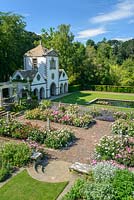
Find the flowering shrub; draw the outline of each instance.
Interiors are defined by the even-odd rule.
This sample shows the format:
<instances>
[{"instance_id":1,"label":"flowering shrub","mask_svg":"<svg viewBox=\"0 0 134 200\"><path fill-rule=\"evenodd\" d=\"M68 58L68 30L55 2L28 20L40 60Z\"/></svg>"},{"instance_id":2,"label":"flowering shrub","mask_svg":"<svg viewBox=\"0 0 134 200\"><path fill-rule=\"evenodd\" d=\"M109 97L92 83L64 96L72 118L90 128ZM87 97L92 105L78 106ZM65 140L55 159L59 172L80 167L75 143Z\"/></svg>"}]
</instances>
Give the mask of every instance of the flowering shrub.
<instances>
[{"instance_id":1,"label":"flowering shrub","mask_svg":"<svg viewBox=\"0 0 134 200\"><path fill-rule=\"evenodd\" d=\"M63 129L62 130L52 131L47 131L46 134L45 145L48 147L52 148L57 149L68 146L71 141L72 143L75 138L74 134L71 132L67 130Z\"/></svg>"},{"instance_id":2,"label":"flowering shrub","mask_svg":"<svg viewBox=\"0 0 134 200\"><path fill-rule=\"evenodd\" d=\"M116 136L105 136L101 138L100 143L96 146L95 153L97 157L97 159L107 160L111 160L114 159L115 155L119 153L120 149L123 148L124 143L123 145L122 142L121 137L117 138Z\"/></svg>"},{"instance_id":3,"label":"flowering shrub","mask_svg":"<svg viewBox=\"0 0 134 200\"><path fill-rule=\"evenodd\" d=\"M4 136L11 137L19 139L25 139L30 138L30 139L40 143L44 143L44 140L46 136L44 132L39 130L39 128L34 126L34 128L30 123L24 124L22 124L14 120L12 120L8 122L5 121L7 120L1 119L0 122L0 135Z\"/></svg>"},{"instance_id":4,"label":"flowering shrub","mask_svg":"<svg viewBox=\"0 0 134 200\"><path fill-rule=\"evenodd\" d=\"M121 119L116 121L112 124L112 132L113 134L124 135L132 136L133 138L134 134L134 122L133 120L129 121L131 120L128 120Z\"/></svg>"},{"instance_id":5,"label":"flowering shrub","mask_svg":"<svg viewBox=\"0 0 134 200\"><path fill-rule=\"evenodd\" d=\"M129 120L127 119L132 120L134 119L134 112L129 112L127 113L119 111L118 112L114 112L114 118L115 120L120 119L124 119Z\"/></svg>"},{"instance_id":6,"label":"flowering shrub","mask_svg":"<svg viewBox=\"0 0 134 200\"><path fill-rule=\"evenodd\" d=\"M52 121L56 122L60 122L60 121L64 115L61 111L57 110L53 110L51 113L50 117L49 117Z\"/></svg>"},{"instance_id":7,"label":"flowering shrub","mask_svg":"<svg viewBox=\"0 0 134 200\"><path fill-rule=\"evenodd\" d=\"M58 121L59 122L63 124L69 125L67 124L71 125L75 125L73 124L72 123L73 116L65 115L61 117Z\"/></svg>"},{"instance_id":8,"label":"flowering shrub","mask_svg":"<svg viewBox=\"0 0 134 200\"><path fill-rule=\"evenodd\" d=\"M41 119L42 115L42 113L41 109L37 108L30 110L25 112L25 117L28 119Z\"/></svg>"},{"instance_id":9,"label":"flowering shrub","mask_svg":"<svg viewBox=\"0 0 134 200\"><path fill-rule=\"evenodd\" d=\"M100 101L102 100L99 100L94 103L104 105L110 105L110 102L104 100Z\"/></svg>"},{"instance_id":10,"label":"flowering shrub","mask_svg":"<svg viewBox=\"0 0 134 200\"><path fill-rule=\"evenodd\" d=\"M125 146L123 150L122 148L119 153L115 155L115 160L121 164L123 164L128 167L133 167L134 165L134 146Z\"/></svg>"},{"instance_id":11,"label":"flowering shrub","mask_svg":"<svg viewBox=\"0 0 134 200\"><path fill-rule=\"evenodd\" d=\"M45 100L45 99L41 101L39 106L42 110L45 109L50 108L52 104L53 103L49 100Z\"/></svg>"},{"instance_id":12,"label":"flowering shrub","mask_svg":"<svg viewBox=\"0 0 134 200\"><path fill-rule=\"evenodd\" d=\"M73 123L73 125L79 127L88 128L90 124L95 123L95 122L92 117L93 116L89 115L86 114L77 118L74 118Z\"/></svg>"},{"instance_id":13,"label":"flowering shrub","mask_svg":"<svg viewBox=\"0 0 134 200\"><path fill-rule=\"evenodd\" d=\"M117 171L118 168L110 162L98 162L98 163L92 166L94 180L100 182L106 181L110 181L114 176L116 171Z\"/></svg>"},{"instance_id":14,"label":"flowering shrub","mask_svg":"<svg viewBox=\"0 0 134 200\"><path fill-rule=\"evenodd\" d=\"M68 109L64 110L64 112L63 113L60 109L58 110L48 109L42 110L38 108L34 109L35 110L28 111L25 113L25 117L28 119L37 119L46 121L48 117L51 121L68 125L72 125L78 127L88 128L91 124L95 123L95 121L91 115L87 114L85 114L79 115L78 112L77 108L78 106L71 105Z\"/></svg>"},{"instance_id":15,"label":"flowering shrub","mask_svg":"<svg viewBox=\"0 0 134 200\"><path fill-rule=\"evenodd\" d=\"M40 131L39 128L35 127L33 128L32 126L31 131L29 131L28 135L28 139L33 140L31 141L35 141L41 144L43 144L46 137L46 135L45 131Z\"/></svg>"},{"instance_id":16,"label":"flowering shrub","mask_svg":"<svg viewBox=\"0 0 134 200\"><path fill-rule=\"evenodd\" d=\"M115 120L120 119L127 119L127 113L119 111L118 112L114 112L114 118Z\"/></svg>"},{"instance_id":17,"label":"flowering shrub","mask_svg":"<svg viewBox=\"0 0 134 200\"><path fill-rule=\"evenodd\" d=\"M134 142L130 140L130 139L126 137L122 138L123 137L109 136L104 136L100 141L100 143L96 146L95 153L97 155L95 155L98 160L114 160L121 164L122 164L128 167L133 167L134 165Z\"/></svg>"},{"instance_id":18,"label":"flowering shrub","mask_svg":"<svg viewBox=\"0 0 134 200\"><path fill-rule=\"evenodd\" d=\"M12 120L8 121L8 123L5 119L1 119L0 122L0 135L10 137L18 138L22 139L23 137L23 139L27 138L28 134L27 133L27 128L28 128L27 126L17 122L18 121Z\"/></svg>"},{"instance_id":19,"label":"flowering shrub","mask_svg":"<svg viewBox=\"0 0 134 200\"><path fill-rule=\"evenodd\" d=\"M78 114L79 112L79 106L75 104L74 106L74 104L70 104L67 108L66 111L70 114Z\"/></svg>"}]
</instances>

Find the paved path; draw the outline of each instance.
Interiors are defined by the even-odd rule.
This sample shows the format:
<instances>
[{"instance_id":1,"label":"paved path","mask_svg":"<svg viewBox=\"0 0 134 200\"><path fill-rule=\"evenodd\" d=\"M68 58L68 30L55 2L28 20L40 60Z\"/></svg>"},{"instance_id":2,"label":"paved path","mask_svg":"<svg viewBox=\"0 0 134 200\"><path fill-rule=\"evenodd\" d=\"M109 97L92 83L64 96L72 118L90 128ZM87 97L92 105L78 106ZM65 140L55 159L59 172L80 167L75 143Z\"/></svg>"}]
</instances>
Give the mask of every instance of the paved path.
<instances>
[{"instance_id":1,"label":"paved path","mask_svg":"<svg viewBox=\"0 0 134 200\"><path fill-rule=\"evenodd\" d=\"M59 182L68 182L68 184L63 191L59 196L57 199L57 200L61 200L64 195L69 191L74 184L74 183L79 176L78 174L74 173L69 171L69 167L70 167L72 163L67 162L59 160L50 160L48 164L47 163L43 171L42 170L42 165L38 165L37 170L32 166L26 169L31 177L37 180L41 181L54 183Z\"/></svg>"},{"instance_id":2,"label":"paved path","mask_svg":"<svg viewBox=\"0 0 134 200\"><path fill-rule=\"evenodd\" d=\"M29 173L31 177L40 181L56 183L57 182L63 182L75 180L76 176L76 174L70 172L69 169L69 167L73 164L71 163L59 160L50 160L46 166L45 166L43 171L41 165L38 165L37 170L32 166L31 165L28 169L27 167L28 173Z\"/></svg>"}]
</instances>

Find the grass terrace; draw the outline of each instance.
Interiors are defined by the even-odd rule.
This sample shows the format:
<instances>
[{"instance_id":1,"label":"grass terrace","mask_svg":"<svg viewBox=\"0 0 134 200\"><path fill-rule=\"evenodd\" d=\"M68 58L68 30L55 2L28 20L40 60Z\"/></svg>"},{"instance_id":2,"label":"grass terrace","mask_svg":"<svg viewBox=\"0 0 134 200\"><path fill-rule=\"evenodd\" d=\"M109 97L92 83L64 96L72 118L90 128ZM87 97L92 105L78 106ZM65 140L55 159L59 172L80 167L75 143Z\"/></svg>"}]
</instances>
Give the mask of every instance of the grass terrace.
<instances>
[{"instance_id":1,"label":"grass terrace","mask_svg":"<svg viewBox=\"0 0 134 200\"><path fill-rule=\"evenodd\" d=\"M29 176L26 170L23 171L14 177L0 189L0 199L3 200L8 200L6 199L15 200L21 200L19 199L28 200L44 200L55 200L63 190L67 184L67 182L59 183L51 183L41 182L34 179Z\"/></svg>"}]
</instances>

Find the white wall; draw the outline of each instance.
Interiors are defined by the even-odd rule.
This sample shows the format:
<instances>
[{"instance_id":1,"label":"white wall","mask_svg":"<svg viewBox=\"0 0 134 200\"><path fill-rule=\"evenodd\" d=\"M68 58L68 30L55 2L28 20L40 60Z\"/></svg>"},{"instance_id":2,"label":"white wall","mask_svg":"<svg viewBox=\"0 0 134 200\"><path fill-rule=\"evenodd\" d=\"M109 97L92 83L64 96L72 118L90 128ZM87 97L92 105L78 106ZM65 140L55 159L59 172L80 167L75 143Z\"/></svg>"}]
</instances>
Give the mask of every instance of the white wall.
<instances>
[{"instance_id":1,"label":"white wall","mask_svg":"<svg viewBox=\"0 0 134 200\"><path fill-rule=\"evenodd\" d=\"M37 64L38 70L41 74L45 74L47 72L45 71L46 65L46 57L30 57L24 56L24 68L25 70L29 70L33 69L33 65L32 60L33 58L37 58Z\"/></svg>"},{"instance_id":2,"label":"white wall","mask_svg":"<svg viewBox=\"0 0 134 200\"><path fill-rule=\"evenodd\" d=\"M30 57L24 56L24 70L31 70L32 68L32 58Z\"/></svg>"},{"instance_id":3,"label":"white wall","mask_svg":"<svg viewBox=\"0 0 134 200\"><path fill-rule=\"evenodd\" d=\"M62 71L59 81L59 94L60 92L60 87L62 83L63 85L63 93L69 92L68 91L68 77L65 71L64 70L63 68ZM66 92L65 89L64 87L66 82L67 85ZM63 75L64 72L64 77Z\"/></svg>"},{"instance_id":4,"label":"white wall","mask_svg":"<svg viewBox=\"0 0 134 200\"><path fill-rule=\"evenodd\" d=\"M44 88L45 94L44 98L46 98L46 80L44 80L44 79L40 73L37 73L33 80L31 84L31 91L35 91L33 90L36 89L38 90L38 99L40 99L40 89L43 88ZM37 78L38 74L39 74L41 78L40 79L39 81Z\"/></svg>"},{"instance_id":5,"label":"white wall","mask_svg":"<svg viewBox=\"0 0 134 200\"><path fill-rule=\"evenodd\" d=\"M54 82L56 85L56 95L60 94L59 93L59 70L58 72L59 68L58 65L59 65L58 61L58 57L53 57L56 62L56 69L50 69L50 60L53 58L51 56L47 56L47 85L48 93L48 97L50 97L50 88L52 83ZM54 74L54 79L51 78L53 72Z\"/></svg>"},{"instance_id":6,"label":"white wall","mask_svg":"<svg viewBox=\"0 0 134 200\"><path fill-rule=\"evenodd\" d=\"M30 57L24 56L24 68L25 70L29 70L33 69L33 65L32 60L33 58L37 58L38 68L38 72L44 77L46 77L46 84L44 79L41 79L39 82L35 77L32 83L31 90L32 88L32 92L35 88L37 88L39 92L43 84L43 86L45 90L45 97L48 98L50 97L50 88L52 83L55 83L56 87L56 95L59 95L60 93L60 84L63 83L63 86L66 82L67 84L67 92L68 90L68 79L67 75L63 69L63 71L65 74L64 78L62 73L59 81L59 62L58 57L51 56L41 57ZM56 69L50 69L50 61L53 57L56 62ZM54 79L52 79L52 74L54 74Z\"/></svg>"},{"instance_id":7,"label":"white wall","mask_svg":"<svg viewBox=\"0 0 134 200\"><path fill-rule=\"evenodd\" d=\"M40 74L44 75L44 73L46 77L46 57L37 57L38 66L38 70L40 73Z\"/></svg>"},{"instance_id":8,"label":"white wall","mask_svg":"<svg viewBox=\"0 0 134 200\"><path fill-rule=\"evenodd\" d=\"M42 84L40 85L32 85L31 87L31 91L34 91L36 88L38 91L38 100L40 100L40 92L41 88L44 88L44 98L46 98L46 84Z\"/></svg>"}]
</instances>

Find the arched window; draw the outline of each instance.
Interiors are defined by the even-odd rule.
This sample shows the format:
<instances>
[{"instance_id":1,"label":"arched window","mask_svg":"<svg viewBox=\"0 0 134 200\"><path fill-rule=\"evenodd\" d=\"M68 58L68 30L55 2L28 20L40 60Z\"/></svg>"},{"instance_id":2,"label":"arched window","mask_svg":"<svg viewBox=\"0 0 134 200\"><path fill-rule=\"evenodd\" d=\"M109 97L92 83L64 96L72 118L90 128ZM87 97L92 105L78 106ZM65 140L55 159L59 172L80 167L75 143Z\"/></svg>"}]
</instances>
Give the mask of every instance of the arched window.
<instances>
[{"instance_id":1,"label":"arched window","mask_svg":"<svg viewBox=\"0 0 134 200\"><path fill-rule=\"evenodd\" d=\"M56 84L53 82L50 87L50 94L51 96L55 96L56 94Z\"/></svg>"},{"instance_id":2,"label":"arched window","mask_svg":"<svg viewBox=\"0 0 134 200\"><path fill-rule=\"evenodd\" d=\"M52 59L51 57L50 64L50 69L56 69L56 62L53 57Z\"/></svg>"},{"instance_id":3,"label":"arched window","mask_svg":"<svg viewBox=\"0 0 134 200\"><path fill-rule=\"evenodd\" d=\"M53 81L54 77L54 73L51 74L51 78Z\"/></svg>"}]
</instances>

